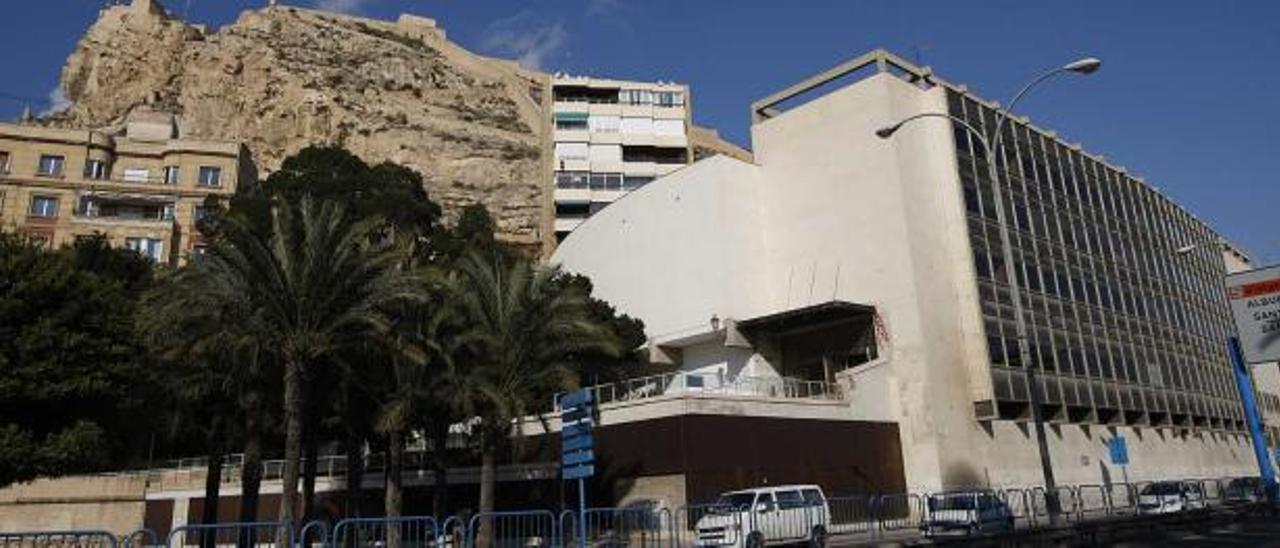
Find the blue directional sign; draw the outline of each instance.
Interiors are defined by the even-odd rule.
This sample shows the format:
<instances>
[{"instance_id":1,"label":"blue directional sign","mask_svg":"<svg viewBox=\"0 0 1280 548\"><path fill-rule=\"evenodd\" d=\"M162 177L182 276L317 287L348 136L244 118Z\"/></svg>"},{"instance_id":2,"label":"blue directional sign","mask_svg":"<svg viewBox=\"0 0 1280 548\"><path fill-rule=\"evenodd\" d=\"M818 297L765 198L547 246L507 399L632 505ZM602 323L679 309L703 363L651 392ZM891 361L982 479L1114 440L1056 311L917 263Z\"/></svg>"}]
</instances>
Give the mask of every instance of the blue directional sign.
<instances>
[{"instance_id":1,"label":"blue directional sign","mask_svg":"<svg viewBox=\"0 0 1280 548\"><path fill-rule=\"evenodd\" d=\"M567 394L560 399L561 412L562 477L567 480L588 478L594 475L594 441L593 437L594 419L592 392L584 389Z\"/></svg>"},{"instance_id":2,"label":"blue directional sign","mask_svg":"<svg viewBox=\"0 0 1280 548\"><path fill-rule=\"evenodd\" d=\"M1129 464L1129 458L1127 450L1127 444L1126 439L1122 436L1117 436L1108 440L1107 443L1111 461L1113 465L1125 465Z\"/></svg>"}]
</instances>

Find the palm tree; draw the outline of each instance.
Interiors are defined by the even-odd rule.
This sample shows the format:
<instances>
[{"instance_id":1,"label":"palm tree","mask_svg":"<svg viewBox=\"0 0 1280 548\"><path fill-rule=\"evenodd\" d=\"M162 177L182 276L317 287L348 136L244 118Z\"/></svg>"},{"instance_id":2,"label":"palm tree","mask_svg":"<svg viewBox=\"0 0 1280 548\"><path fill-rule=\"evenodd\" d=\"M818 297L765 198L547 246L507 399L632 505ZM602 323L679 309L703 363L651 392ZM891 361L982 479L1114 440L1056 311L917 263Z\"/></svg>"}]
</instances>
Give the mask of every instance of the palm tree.
<instances>
[{"instance_id":1,"label":"palm tree","mask_svg":"<svg viewBox=\"0 0 1280 548\"><path fill-rule=\"evenodd\" d=\"M264 373L260 366L261 349L248 301L233 295L220 296L208 290L210 279L201 262L196 262L159 282L144 295L138 321L139 329L160 358L181 367L175 392L191 412L179 415L204 423L211 443L224 443L216 439L231 428L227 423L237 410L221 405L229 400L234 402L243 418L243 461L240 522L255 522L261 476ZM206 501L217 500L213 477L215 470L220 473L221 452L210 454L209 484L206 488ZM206 502L206 520L211 505Z\"/></svg>"},{"instance_id":2,"label":"palm tree","mask_svg":"<svg viewBox=\"0 0 1280 548\"><path fill-rule=\"evenodd\" d=\"M327 354L360 342L387 324L381 306L396 299L412 299L418 292L410 277L398 267L402 249L379 236L379 219L351 220L338 203L304 197L299 202L272 201L269 217L269 230L256 230L252 223L231 214L220 221L218 234L205 257L200 259L201 287L215 301L228 302L246 299L257 335L283 367L284 465L279 520L294 522L305 408L303 388L310 367Z\"/></svg>"},{"instance_id":3,"label":"palm tree","mask_svg":"<svg viewBox=\"0 0 1280 548\"><path fill-rule=\"evenodd\" d=\"M573 356L589 352L618 353L616 336L588 314L589 296L555 280L562 274L554 267L536 266L526 259L494 249L486 253L471 252L459 262L451 294L467 323L454 341L456 358L444 362L440 382L456 416L470 424L479 442L481 457L480 513L493 512L496 475L496 453L512 433L512 422L545 409L553 394L576 383L573 373ZM476 545L486 547L492 544L492 528L482 522Z\"/></svg>"}]
</instances>

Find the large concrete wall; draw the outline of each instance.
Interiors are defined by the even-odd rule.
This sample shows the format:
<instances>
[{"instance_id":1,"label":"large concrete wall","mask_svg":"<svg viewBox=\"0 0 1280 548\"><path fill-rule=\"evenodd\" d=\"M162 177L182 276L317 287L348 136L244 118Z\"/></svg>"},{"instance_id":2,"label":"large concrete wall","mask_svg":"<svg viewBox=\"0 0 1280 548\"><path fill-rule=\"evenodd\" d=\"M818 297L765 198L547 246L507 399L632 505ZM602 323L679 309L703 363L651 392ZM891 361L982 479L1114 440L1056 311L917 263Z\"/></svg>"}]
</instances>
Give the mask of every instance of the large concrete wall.
<instances>
[{"instance_id":1,"label":"large concrete wall","mask_svg":"<svg viewBox=\"0 0 1280 548\"><path fill-rule=\"evenodd\" d=\"M118 535L130 533L142 526L145 509L145 479L140 475L122 475L118 476L78 476L55 479L41 479L0 489L0 532L91 529L108 531Z\"/></svg>"}]
</instances>

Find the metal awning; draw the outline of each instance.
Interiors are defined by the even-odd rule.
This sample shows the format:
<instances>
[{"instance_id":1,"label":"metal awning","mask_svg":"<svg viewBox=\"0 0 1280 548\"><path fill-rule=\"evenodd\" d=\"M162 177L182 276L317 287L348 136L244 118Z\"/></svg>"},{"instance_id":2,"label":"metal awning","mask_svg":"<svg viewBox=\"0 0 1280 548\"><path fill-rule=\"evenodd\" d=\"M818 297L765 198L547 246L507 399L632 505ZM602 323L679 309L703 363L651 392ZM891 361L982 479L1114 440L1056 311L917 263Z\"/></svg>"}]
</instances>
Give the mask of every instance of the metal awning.
<instances>
[{"instance_id":1,"label":"metal awning","mask_svg":"<svg viewBox=\"0 0 1280 548\"><path fill-rule=\"evenodd\" d=\"M778 332L850 320L871 318L875 313L875 307L846 301L833 300L800 308L796 308L738 321L736 326L745 333Z\"/></svg>"},{"instance_id":2,"label":"metal awning","mask_svg":"<svg viewBox=\"0 0 1280 548\"><path fill-rule=\"evenodd\" d=\"M555 112L555 121L587 121L589 117L589 113L579 112Z\"/></svg>"}]
</instances>

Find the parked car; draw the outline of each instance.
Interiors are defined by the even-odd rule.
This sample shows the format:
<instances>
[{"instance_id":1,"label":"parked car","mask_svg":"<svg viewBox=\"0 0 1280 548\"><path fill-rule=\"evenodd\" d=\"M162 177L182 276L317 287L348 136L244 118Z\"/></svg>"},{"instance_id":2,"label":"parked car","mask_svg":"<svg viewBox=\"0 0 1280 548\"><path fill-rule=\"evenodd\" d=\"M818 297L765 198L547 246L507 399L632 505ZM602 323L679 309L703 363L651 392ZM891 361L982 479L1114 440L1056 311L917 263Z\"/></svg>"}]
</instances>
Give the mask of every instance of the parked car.
<instances>
[{"instance_id":1,"label":"parked car","mask_svg":"<svg viewBox=\"0 0 1280 548\"><path fill-rule=\"evenodd\" d=\"M1243 477L1230 480L1224 490L1224 499L1227 504L1251 504L1261 502L1264 498L1264 493L1262 484L1260 479L1256 477Z\"/></svg>"},{"instance_id":2,"label":"parked car","mask_svg":"<svg viewBox=\"0 0 1280 548\"><path fill-rule=\"evenodd\" d=\"M1146 515L1165 514L1202 509L1206 507L1204 495L1198 484L1189 482L1167 481L1162 481L1146 485L1139 493L1138 502L1138 513Z\"/></svg>"},{"instance_id":3,"label":"parked car","mask_svg":"<svg viewBox=\"0 0 1280 548\"><path fill-rule=\"evenodd\" d=\"M1015 518L1009 505L992 491L979 490L936 494L927 497L924 518L920 527L923 535L927 537L949 534L976 534L995 531L1012 531L1015 526Z\"/></svg>"},{"instance_id":4,"label":"parked car","mask_svg":"<svg viewBox=\"0 0 1280 548\"><path fill-rule=\"evenodd\" d=\"M817 485L785 485L730 492L721 495L712 509L698 520L695 525L697 546L729 546L749 548L794 544L816 547L825 547L830 526L830 511L824 492Z\"/></svg>"}]
</instances>

